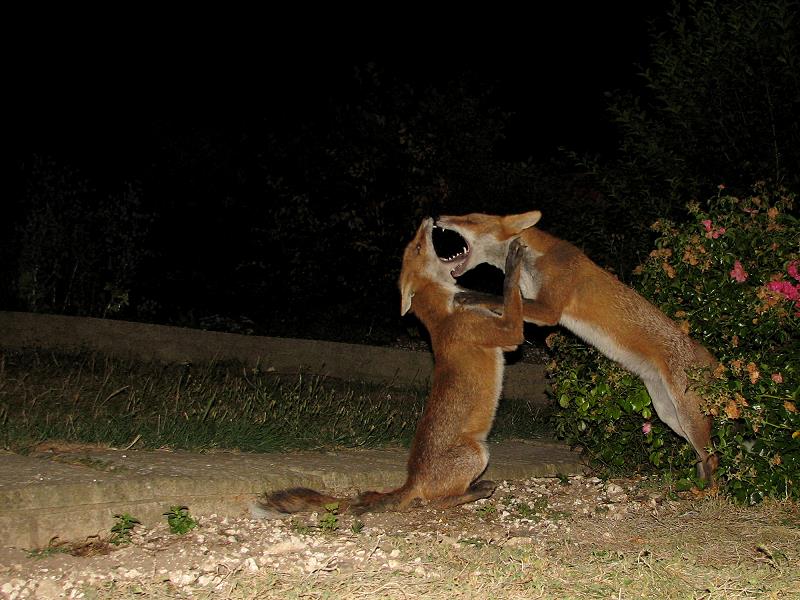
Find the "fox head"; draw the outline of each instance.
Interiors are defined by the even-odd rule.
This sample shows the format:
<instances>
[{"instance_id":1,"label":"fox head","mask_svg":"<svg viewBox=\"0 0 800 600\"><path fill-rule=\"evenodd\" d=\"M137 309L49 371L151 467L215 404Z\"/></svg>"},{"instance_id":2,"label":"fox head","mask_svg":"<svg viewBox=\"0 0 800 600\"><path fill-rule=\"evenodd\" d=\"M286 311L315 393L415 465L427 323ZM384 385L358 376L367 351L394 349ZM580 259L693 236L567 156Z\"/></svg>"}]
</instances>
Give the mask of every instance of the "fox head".
<instances>
[{"instance_id":1,"label":"fox head","mask_svg":"<svg viewBox=\"0 0 800 600\"><path fill-rule=\"evenodd\" d=\"M482 263L488 263L503 270L510 242L524 230L534 226L541 218L541 211L531 211L522 214L499 216L477 213L458 216L441 216L436 222L437 233L441 233L442 237L448 237L448 231L451 237L461 237L457 240L450 239L444 246L450 245L450 249L440 251L440 261L448 265L451 276L455 278ZM456 232L459 236L453 236L452 232Z\"/></svg>"},{"instance_id":2,"label":"fox head","mask_svg":"<svg viewBox=\"0 0 800 600\"><path fill-rule=\"evenodd\" d=\"M418 291L429 285L439 285L452 286L454 293L456 288L449 273L450 267L439 258L434 250L432 241L433 219L427 217L420 225L413 239L405 248L399 282L401 294L401 316L412 310L413 298Z\"/></svg>"}]
</instances>

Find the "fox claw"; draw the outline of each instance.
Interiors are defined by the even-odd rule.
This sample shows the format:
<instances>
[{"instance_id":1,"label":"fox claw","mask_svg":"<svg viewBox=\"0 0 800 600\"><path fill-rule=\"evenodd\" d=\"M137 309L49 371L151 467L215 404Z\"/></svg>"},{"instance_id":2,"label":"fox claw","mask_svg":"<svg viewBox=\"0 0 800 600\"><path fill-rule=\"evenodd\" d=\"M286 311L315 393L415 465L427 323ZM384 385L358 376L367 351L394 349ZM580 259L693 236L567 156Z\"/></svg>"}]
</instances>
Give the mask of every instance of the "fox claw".
<instances>
[{"instance_id":1,"label":"fox claw","mask_svg":"<svg viewBox=\"0 0 800 600\"><path fill-rule=\"evenodd\" d=\"M519 285L519 280L525 251L527 247L521 242L518 237L510 243L506 259L505 268L504 295L508 294Z\"/></svg>"},{"instance_id":2,"label":"fox claw","mask_svg":"<svg viewBox=\"0 0 800 600\"><path fill-rule=\"evenodd\" d=\"M506 259L505 272L507 274L511 272L521 264L524 257L524 253L527 247L521 240L520 238L516 238L510 243Z\"/></svg>"}]
</instances>

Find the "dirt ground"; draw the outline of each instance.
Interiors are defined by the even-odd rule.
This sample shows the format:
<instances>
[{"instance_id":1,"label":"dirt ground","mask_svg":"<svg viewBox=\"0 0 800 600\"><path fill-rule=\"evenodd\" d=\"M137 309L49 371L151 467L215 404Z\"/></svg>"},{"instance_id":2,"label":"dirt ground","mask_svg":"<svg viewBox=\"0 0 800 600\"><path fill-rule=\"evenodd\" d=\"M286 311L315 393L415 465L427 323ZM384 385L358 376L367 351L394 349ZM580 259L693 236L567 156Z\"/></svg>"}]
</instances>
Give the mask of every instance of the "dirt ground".
<instances>
[{"instance_id":1,"label":"dirt ground","mask_svg":"<svg viewBox=\"0 0 800 600\"><path fill-rule=\"evenodd\" d=\"M86 557L65 553L82 545L58 545L35 552L7 549L0 551L0 598L211 598L364 598L800 598L800 511L794 503L768 502L755 507L740 507L717 497L688 492L677 498L660 482L644 478L608 481L587 477L573 477L568 480L552 478L502 482L491 499L445 511L423 508L409 512L361 515L306 514L278 521L259 521L246 517L225 519L214 516L199 518L199 526L182 536L169 532L166 522L152 529L134 528L130 543L115 546L102 542L83 547Z\"/></svg>"}]
</instances>

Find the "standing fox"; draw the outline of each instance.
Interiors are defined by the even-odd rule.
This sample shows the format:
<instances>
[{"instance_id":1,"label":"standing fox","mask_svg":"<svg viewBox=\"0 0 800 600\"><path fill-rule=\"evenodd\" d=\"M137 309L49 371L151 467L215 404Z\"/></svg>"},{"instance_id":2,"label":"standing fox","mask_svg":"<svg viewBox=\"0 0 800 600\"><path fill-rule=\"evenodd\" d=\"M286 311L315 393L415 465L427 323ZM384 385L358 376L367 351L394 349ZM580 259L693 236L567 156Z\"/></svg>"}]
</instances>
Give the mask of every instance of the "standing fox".
<instances>
[{"instance_id":1,"label":"standing fox","mask_svg":"<svg viewBox=\"0 0 800 600\"><path fill-rule=\"evenodd\" d=\"M462 216L443 216L436 222L445 244L448 231L459 233L457 251L441 261L450 266L453 279L483 262L502 268L512 240L519 238L528 248L520 284L524 299L523 316L525 321L547 326L562 325L641 378L650 394L655 410L662 421L691 443L698 456L697 474L710 483L719 460L706 449L710 447L711 418L702 412L700 398L689 384L686 369L715 366L716 360L706 349L680 330L674 322L640 295L594 263L575 246L533 227L541 218L539 210L517 215L497 216L476 213ZM483 294L466 293L458 295L457 302L489 308L497 305L497 300Z\"/></svg>"},{"instance_id":2,"label":"standing fox","mask_svg":"<svg viewBox=\"0 0 800 600\"><path fill-rule=\"evenodd\" d=\"M462 291L449 276L449 267L437 257L432 244L433 219L427 218L419 227L414 238L405 249L399 283L401 294L401 316L413 311L430 333L435 362L431 390L413 440L407 465L407 480L403 486L387 493L367 492L352 500L330 497L306 488L296 488L273 493L260 501L254 512L257 516L270 517L321 507L328 503L338 502L340 508L357 514L372 510L403 510L422 500L440 508L447 508L488 497L494 492L495 484L489 480L477 481L489 462L485 441L492 424L501 390L504 367L503 349L512 350L523 341L522 299L519 284L524 247L517 243L506 243L504 296L501 316L480 307L468 308L454 304L454 296Z\"/></svg>"}]
</instances>

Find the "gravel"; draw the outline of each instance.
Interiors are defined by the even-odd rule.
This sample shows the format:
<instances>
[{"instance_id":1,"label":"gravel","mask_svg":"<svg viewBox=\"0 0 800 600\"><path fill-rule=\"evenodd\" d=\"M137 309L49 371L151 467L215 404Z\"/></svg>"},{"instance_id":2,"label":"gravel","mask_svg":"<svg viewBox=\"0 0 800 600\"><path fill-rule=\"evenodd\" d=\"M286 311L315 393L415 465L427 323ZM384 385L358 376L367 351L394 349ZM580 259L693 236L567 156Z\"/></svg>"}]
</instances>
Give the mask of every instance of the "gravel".
<instances>
[{"instance_id":1,"label":"gravel","mask_svg":"<svg viewBox=\"0 0 800 600\"><path fill-rule=\"evenodd\" d=\"M103 553L77 557L64 552L65 546L33 555L28 550L0 549L0 598L89 598L123 588L135 594L138 586L159 585L179 597L229 591L237 582L266 575L301 576L353 572L365 569L410 574L423 579L441 576L443 567L414 549L432 545L451 546L456 553L466 547L490 544L513 548L560 538L584 520L606 520L612 533L613 523L638 513L668 510L677 504L665 498L661 489L648 486L646 479L603 481L597 478L578 476L565 480L542 478L500 483L492 498L446 511L423 508L404 513L377 513L354 517L346 514L333 517L312 513L276 521L259 521L245 516L231 519L211 515L198 517L199 527L183 535L170 534L166 522L153 528L135 527L129 544L115 546L96 544Z\"/></svg>"}]
</instances>

